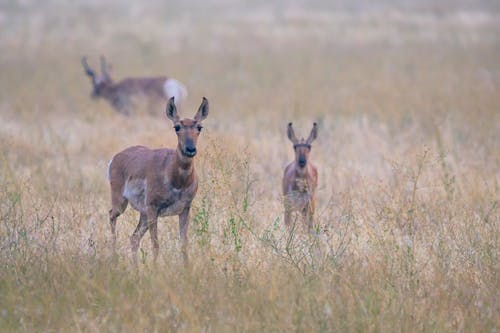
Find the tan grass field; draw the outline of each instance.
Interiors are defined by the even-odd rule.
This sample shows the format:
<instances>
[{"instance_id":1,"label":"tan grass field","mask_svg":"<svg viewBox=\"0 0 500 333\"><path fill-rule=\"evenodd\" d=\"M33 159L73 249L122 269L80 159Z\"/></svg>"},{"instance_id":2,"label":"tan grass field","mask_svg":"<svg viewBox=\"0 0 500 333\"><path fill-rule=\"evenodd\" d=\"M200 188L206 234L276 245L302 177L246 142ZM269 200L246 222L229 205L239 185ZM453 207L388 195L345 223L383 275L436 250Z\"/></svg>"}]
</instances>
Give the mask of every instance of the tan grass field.
<instances>
[{"instance_id":1,"label":"tan grass field","mask_svg":"<svg viewBox=\"0 0 500 333\"><path fill-rule=\"evenodd\" d=\"M500 325L500 213L500 7L493 1L425 1L341 2L189 1L176 3L117 1L23 1L0 3L0 332L49 332L498 332ZM142 239L139 264L134 266L128 242L139 217L131 208L118 220L118 250L113 255L108 220L110 205L106 169L110 157L127 146L174 147L177 139L161 104L153 117L139 106L132 117L119 116L105 101L90 100L90 84L79 62L84 54L95 66L101 53L110 60L115 80L130 76L169 75L185 83L190 94L180 116L192 117L204 95L212 106L200 138L196 166L201 184L191 212L189 268L182 265L177 217L159 219L160 258L153 266L149 233ZM305 137L316 120L320 132L310 155L320 172L315 234L309 237L300 227L290 236L283 226L281 179L285 165L293 159L293 149L286 137L286 124L292 121L298 134Z\"/></svg>"}]
</instances>

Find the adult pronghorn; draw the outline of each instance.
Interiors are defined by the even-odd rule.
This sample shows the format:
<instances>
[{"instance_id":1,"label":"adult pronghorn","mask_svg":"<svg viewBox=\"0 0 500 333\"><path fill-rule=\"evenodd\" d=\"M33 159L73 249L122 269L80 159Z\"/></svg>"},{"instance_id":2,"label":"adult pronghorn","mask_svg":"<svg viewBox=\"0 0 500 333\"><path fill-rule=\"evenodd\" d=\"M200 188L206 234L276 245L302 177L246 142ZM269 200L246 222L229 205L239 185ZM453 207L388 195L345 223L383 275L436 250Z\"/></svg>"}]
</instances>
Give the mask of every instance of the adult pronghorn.
<instances>
[{"instance_id":1,"label":"adult pronghorn","mask_svg":"<svg viewBox=\"0 0 500 333\"><path fill-rule=\"evenodd\" d=\"M108 177L111 188L111 201L112 207L109 213L111 230L114 244L116 243L116 221L118 216L123 213L129 202L135 210L140 212L139 222L130 239L132 252L136 255L141 239L145 233L149 229L151 237L154 257L156 259L159 248L157 230L157 217L179 215L179 222L183 256L186 263L188 258L188 240L187 236L191 203L197 191L198 181L194 166L194 158L197 152L196 145L198 137L202 129L202 121L207 117L209 110L209 104L205 97L193 119L180 119L172 96L168 102L166 110L167 117L173 121L175 131L178 138L177 149L151 149L141 146L130 147L116 154L111 160L108 167Z\"/></svg>"},{"instance_id":2,"label":"adult pronghorn","mask_svg":"<svg viewBox=\"0 0 500 333\"><path fill-rule=\"evenodd\" d=\"M133 107L133 97L145 97L148 101L151 112L157 102L166 102L169 98L174 97L177 104L181 103L187 97L187 91L183 84L174 79L165 77L150 77L126 78L116 83L112 79L109 73L107 62L103 56L101 56L101 75L97 75L93 69L89 66L84 56L81 61L86 74L90 77L93 89L91 95L95 99L100 97L105 99L112 105L114 109L123 114L128 115Z\"/></svg>"},{"instance_id":3,"label":"adult pronghorn","mask_svg":"<svg viewBox=\"0 0 500 333\"><path fill-rule=\"evenodd\" d=\"M287 227L291 227L291 215L293 211L299 211L302 215L309 231L311 231L313 224L313 218L315 206L315 196L317 187L318 177L317 169L309 160L309 156L311 149L311 143L317 138L317 125L315 122L307 140L302 139L298 140L295 134L291 123L289 122L287 132L288 138L292 141L295 153L295 160L285 168L283 180L283 188L285 212L284 221Z\"/></svg>"}]
</instances>

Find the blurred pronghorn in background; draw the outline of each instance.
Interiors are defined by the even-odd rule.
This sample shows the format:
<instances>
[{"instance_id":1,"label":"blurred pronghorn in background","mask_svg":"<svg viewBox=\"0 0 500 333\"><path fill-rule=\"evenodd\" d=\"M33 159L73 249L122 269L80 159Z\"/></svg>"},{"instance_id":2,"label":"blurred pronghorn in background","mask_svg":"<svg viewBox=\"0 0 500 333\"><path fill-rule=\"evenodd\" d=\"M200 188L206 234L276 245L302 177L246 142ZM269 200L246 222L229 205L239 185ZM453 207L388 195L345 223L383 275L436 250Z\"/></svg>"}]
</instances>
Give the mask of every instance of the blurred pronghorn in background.
<instances>
[{"instance_id":1,"label":"blurred pronghorn in background","mask_svg":"<svg viewBox=\"0 0 500 333\"><path fill-rule=\"evenodd\" d=\"M112 105L115 110L125 115L129 115L134 107L134 97L142 97L147 99L149 111L153 114L158 104L166 102L169 98L174 97L177 105L181 104L183 100L187 97L187 90L183 84L176 80L165 76L155 77L142 77L126 78L116 83L114 82L109 73L109 67L104 56L100 56L101 68L101 74L97 75L95 71L88 65L86 57L81 59L86 75L90 77L92 85L92 98L104 98Z\"/></svg>"},{"instance_id":2,"label":"blurred pronghorn in background","mask_svg":"<svg viewBox=\"0 0 500 333\"><path fill-rule=\"evenodd\" d=\"M287 137L292 141L295 153L295 160L285 168L283 180L283 188L285 211L284 223L288 227L292 226L291 217L292 212L296 211L300 212L309 231L311 231L315 206L315 195L317 187L318 177L317 168L310 162L309 157L311 149L311 143L317 138L317 124L313 123L313 127L307 140L302 139L298 140L295 134L291 123L288 123Z\"/></svg>"}]
</instances>

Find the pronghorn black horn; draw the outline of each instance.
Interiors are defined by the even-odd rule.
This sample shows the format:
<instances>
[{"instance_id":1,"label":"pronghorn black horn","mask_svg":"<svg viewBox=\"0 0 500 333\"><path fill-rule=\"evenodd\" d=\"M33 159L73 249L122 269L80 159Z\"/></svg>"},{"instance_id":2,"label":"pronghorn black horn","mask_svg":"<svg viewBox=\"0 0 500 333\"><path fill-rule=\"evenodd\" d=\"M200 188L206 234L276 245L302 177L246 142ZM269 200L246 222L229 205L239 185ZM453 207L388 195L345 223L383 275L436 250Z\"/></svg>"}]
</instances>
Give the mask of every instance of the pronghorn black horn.
<instances>
[{"instance_id":1,"label":"pronghorn black horn","mask_svg":"<svg viewBox=\"0 0 500 333\"><path fill-rule=\"evenodd\" d=\"M87 60L85 56L83 58L82 56L81 62L84 68L87 75L93 78L95 77L95 73L90 67L87 62Z\"/></svg>"}]
</instances>

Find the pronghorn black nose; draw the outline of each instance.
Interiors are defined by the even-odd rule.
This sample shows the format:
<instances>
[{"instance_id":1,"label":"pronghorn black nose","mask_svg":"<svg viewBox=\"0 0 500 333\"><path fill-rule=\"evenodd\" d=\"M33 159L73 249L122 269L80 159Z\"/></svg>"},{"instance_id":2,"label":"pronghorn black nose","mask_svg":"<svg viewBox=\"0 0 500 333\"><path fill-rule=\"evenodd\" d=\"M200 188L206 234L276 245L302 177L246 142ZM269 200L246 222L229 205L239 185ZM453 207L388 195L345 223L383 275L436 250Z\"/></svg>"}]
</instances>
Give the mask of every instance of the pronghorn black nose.
<instances>
[{"instance_id":1,"label":"pronghorn black nose","mask_svg":"<svg viewBox=\"0 0 500 333\"><path fill-rule=\"evenodd\" d=\"M196 147L194 146L186 146L186 151L189 155L190 154L194 155L196 152Z\"/></svg>"},{"instance_id":2,"label":"pronghorn black nose","mask_svg":"<svg viewBox=\"0 0 500 333\"><path fill-rule=\"evenodd\" d=\"M304 167L306 165L307 161L305 157L304 156L300 156L299 159L299 161L298 162L300 167Z\"/></svg>"},{"instance_id":3,"label":"pronghorn black nose","mask_svg":"<svg viewBox=\"0 0 500 333\"><path fill-rule=\"evenodd\" d=\"M186 138L184 149L184 152L186 156L193 157L196 153L196 146L194 140L191 138Z\"/></svg>"}]
</instances>

